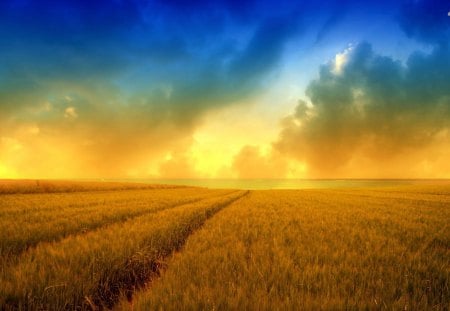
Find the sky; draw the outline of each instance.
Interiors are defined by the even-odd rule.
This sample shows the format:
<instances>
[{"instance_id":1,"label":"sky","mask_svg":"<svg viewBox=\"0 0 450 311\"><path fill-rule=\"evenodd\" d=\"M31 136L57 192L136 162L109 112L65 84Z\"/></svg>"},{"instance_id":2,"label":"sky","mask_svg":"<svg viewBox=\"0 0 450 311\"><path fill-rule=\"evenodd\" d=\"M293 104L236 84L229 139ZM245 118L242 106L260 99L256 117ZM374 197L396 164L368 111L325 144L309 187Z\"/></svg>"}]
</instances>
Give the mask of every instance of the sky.
<instances>
[{"instance_id":1,"label":"sky","mask_svg":"<svg viewBox=\"0 0 450 311\"><path fill-rule=\"evenodd\" d=\"M6 0L0 2L0 178L450 178L450 2L443 0L358 1L264 1L102 0L92 1Z\"/></svg>"}]
</instances>

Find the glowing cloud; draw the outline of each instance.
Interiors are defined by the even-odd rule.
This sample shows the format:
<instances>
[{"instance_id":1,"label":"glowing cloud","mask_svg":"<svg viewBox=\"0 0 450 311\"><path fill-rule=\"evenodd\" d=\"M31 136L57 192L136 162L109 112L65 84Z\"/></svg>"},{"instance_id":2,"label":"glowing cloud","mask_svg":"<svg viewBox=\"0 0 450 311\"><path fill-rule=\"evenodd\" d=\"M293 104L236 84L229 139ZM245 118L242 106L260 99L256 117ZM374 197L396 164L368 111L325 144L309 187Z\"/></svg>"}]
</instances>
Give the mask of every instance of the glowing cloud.
<instances>
[{"instance_id":1,"label":"glowing cloud","mask_svg":"<svg viewBox=\"0 0 450 311\"><path fill-rule=\"evenodd\" d=\"M334 62L334 67L333 65L332 72L337 75L338 75L342 73L343 68L347 62L349 53L351 52L352 48L353 47L349 47L341 53L336 54Z\"/></svg>"}]
</instances>

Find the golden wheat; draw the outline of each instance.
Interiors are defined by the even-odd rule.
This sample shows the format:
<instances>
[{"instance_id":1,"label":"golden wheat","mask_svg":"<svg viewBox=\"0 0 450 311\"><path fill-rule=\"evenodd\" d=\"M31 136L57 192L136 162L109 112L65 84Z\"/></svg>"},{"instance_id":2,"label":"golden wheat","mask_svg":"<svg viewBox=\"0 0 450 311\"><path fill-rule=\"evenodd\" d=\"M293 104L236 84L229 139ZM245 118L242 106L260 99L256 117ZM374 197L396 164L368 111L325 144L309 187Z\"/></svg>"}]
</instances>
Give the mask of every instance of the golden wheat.
<instances>
[{"instance_id":1,"label":"golden wheat","mask_svg":"<svg viewBox=\"0 0 450 311\"><path fill-rule=\"evenodd\" d=\"M46 309L87 308L90 304L101 305L111 305L122 290L145 278L154 271L154 267L160 259L179 247L187 236L207 218L219 209L240 197L241 191L175 207L171 209L138 217L128 221L90 232L84 235L75 235L55 243L41 243L34 249L21 256L18 263L4 269L1 276L0 303L9 308Z\"/></svg>"},{"instance_id":2,"label":"golden wheat","mask_svg":"<svg viewBox=\"0 0 450 311\"><path fill-rule=\"evenodd\" d=\"M408 186L368 188L364 189L273 190L245 192L241 191L182 187L174 188L142 185L50 182L48 187L38 189L28 182L19 182L17 191L11 181L0 197L0 310L27 310L96 309L104 307L128 310L172 310L223 309L242 310L391 309L427 309L446 310L450 308L450 186L445 183L414 183Z\"/></svg>"},{"instance_id":3,"label":"golden wheat","mask_svg":"<svg viewBox=\"0 0 450 311\"><path fill-rule=\"evenodd\" d=\"M65 236L76 233L83 233L107 224L123 221L143 214L157 211L178 205L196 201L210 196L224 194L230 191L222 190L209 190L198 188L181 188L179 189L155 189L90 192L67 193L25 194L1 195L0 200L0 251L0 258L17 254L43 241L55 241Z\"/></svg>"},{"instance_id":4,"label":"golden wheat","mask_svg":"<svg viewBox=\"0 0 450 311\"><path fill-rule=\"evenodd\" d=\"M217 214L199 231L190 237L183 251L173 257L168 263L169 268L160 280L156 280L149 289L136 295L133 301L134 310L193 310L197 309L218 310L277 310L358 309L448 309L450 300L450 229L448 224L450 217L449 190L439 196L405 191L376 191L360 190L350 191L321 190L317 191L253 191L250 195ZM119 308L126 310L131 306L124 300Z\"/></svg>"}]
</instances>

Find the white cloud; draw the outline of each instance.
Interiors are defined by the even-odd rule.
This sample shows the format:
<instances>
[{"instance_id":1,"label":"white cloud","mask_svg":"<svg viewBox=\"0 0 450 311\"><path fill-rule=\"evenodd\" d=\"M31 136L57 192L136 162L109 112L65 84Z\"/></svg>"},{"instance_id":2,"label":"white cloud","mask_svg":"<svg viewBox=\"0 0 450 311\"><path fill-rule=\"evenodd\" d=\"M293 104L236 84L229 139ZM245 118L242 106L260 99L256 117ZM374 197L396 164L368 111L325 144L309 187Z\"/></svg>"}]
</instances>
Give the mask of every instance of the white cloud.
<instances>
[{"instance_id":1,"label":"white cloud","mask_svg":"<svg viewBox=\"0 0 450 311\"><path fill-rule=\"evenodd\" d=\"M342 73L342 70L347 62L349 53L352 51L353 47L351 46L350 46L341 53L336 54L334 61L332 72L336 75L338 75Z\"/></svg>"}]
</instances>

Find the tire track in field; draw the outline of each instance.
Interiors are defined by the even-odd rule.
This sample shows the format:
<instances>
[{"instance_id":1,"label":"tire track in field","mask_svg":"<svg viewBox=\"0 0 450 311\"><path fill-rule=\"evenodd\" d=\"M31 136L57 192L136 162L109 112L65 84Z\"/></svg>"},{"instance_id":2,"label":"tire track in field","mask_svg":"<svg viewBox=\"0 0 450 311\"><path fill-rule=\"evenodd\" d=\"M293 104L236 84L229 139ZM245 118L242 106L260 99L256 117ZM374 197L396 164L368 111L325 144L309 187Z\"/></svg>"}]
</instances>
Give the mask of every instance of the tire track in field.
<instances>
[{"instance_id":1,"label":"tire track in field","mask_svg":"<svg viewBox=\"0 0 450 311\"><path fill-rule=\"evenodd\" d=\"M94 296L86 301L91 310L104 310L104 308L113 309L124 293L130 302L135 291L140 289L161 276L161 274L167 267L165 260L175 252L180 251L185 244L187 240L191 235L202 227L207 220L211 218L220 211L248 195L251 190L244 190L242 194L228 201L213 209L205 211L205 217L201 222L194 224L188 224L188 228L176 246L161 253L158 259L147 261L145 253L141 252L136 253L132 258L129 258L124 266L125 269L117 270L115 275L108 277L118 281L114 284L110 284L106 288L100 283ZM241 191L241 190L230 192L228 195Z\"/></svg>"},{"instance_id":2,"label":"tire track in field","mask_svg":"<svg viewBox=\"0 0 450 311\"><path fill-rule=\"evenodd\" d=\"M137 211L130 214L124 214L117 218L110 218L103 222L93 223L86 226L74 228L65 232L35 241L22 247L0 250L0 257L7 262L12 259L21 255L25 252L31 250L41 243L56 243L70 236L82 235L95 230L100 230L109 226L127 221L144 215L156 213L166 210L198 202L209 199L222 197L236 192L240 190L234 190L229 192L223 193L217 195L207 196L201 198L197 198L185 201L181 203L170 204L152 209Z\"/></svg>"}]
</instances>

